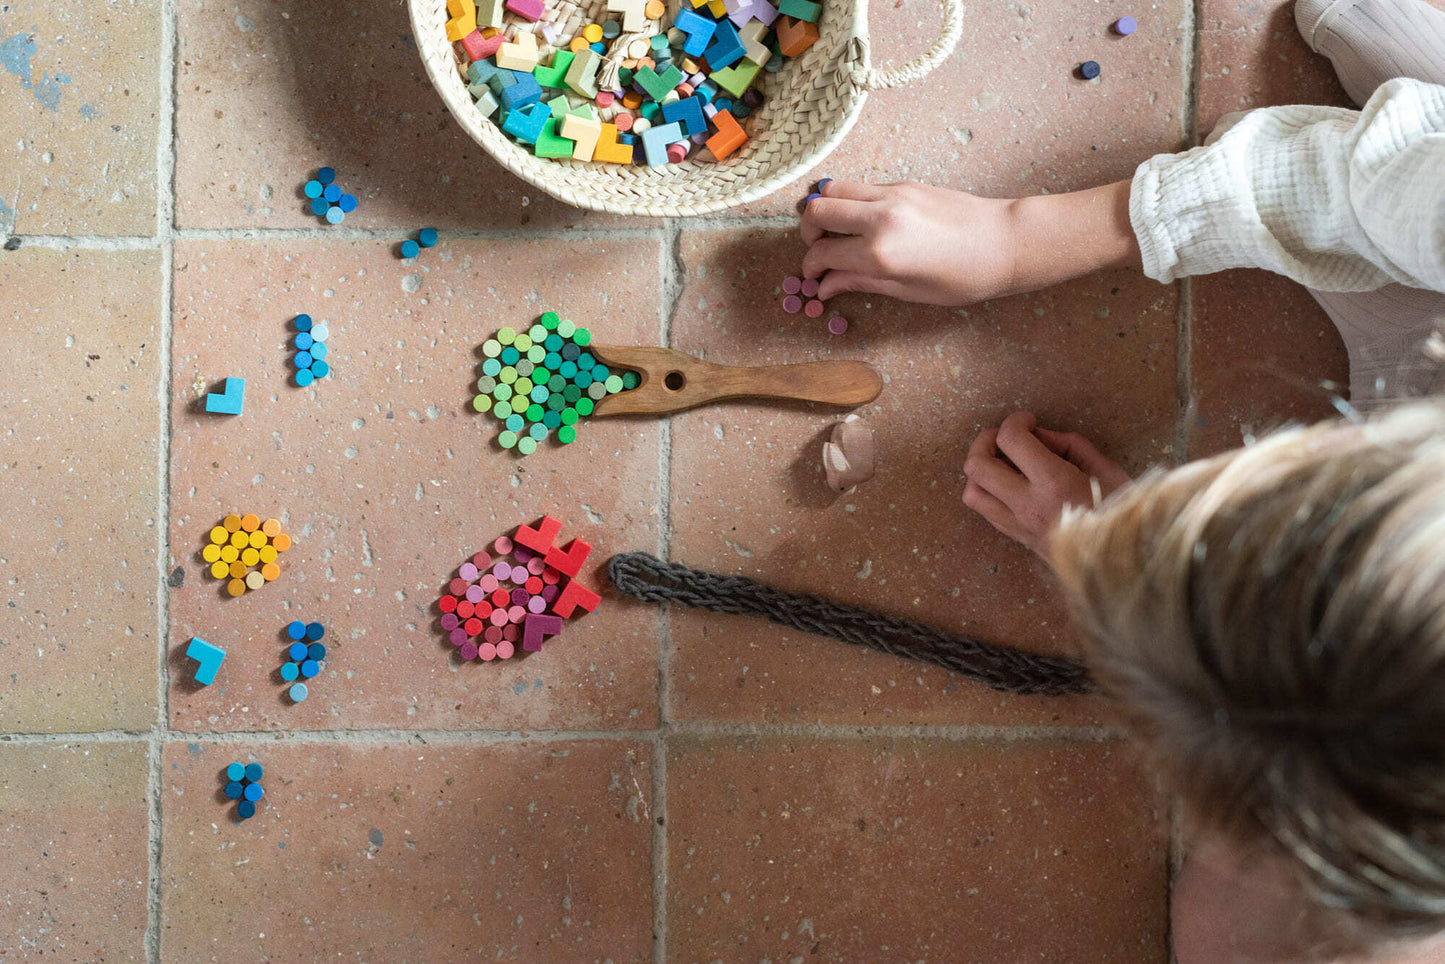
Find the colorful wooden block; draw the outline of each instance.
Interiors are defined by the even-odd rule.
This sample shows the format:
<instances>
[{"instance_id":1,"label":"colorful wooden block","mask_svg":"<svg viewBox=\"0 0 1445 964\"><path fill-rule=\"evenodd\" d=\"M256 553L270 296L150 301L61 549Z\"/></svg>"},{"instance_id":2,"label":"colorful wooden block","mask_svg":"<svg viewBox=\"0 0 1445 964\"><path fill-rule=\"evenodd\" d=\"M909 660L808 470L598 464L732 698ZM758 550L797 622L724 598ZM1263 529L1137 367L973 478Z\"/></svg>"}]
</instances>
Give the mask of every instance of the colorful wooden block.
<instances>
[{"instance_id":1,"label":"colorful wooden block","mask_svg":"<svg viewBox=\"0 0 1445 964\"><path fill-rule=\"evenodd\" d=\"M684 78L682 71L674 65L669 65L660 76L652 67L644 67L636 71L634 75L634 82L644 90L655 101L660 102L681 83Z\"/></svg>"},{"instance_id":2,"label":"colorful wooden block","mask_svg":"<svg viewBox=\"0 0 1445 964\"><path fill-rule=\"evenodd\" d=\"M559 135L558 130L559 120L554 117L548 117L534 145L534 153L536 157L553 158L564 158L571 157L575 149L575 142Z\"/></svg>"},{"instance_id":3,"label":"colorful wooden block","mask_svg":"<svg viewBox=\"0 0 1445 964\"><path fill-rule=\"evenodd\" d=\"M691 10L682 9L678 14L674 22L674 27L686 35L686 40L682 47L683 51L690 56L700 56L713 38L717 26L716 22L700 15Z\"/></svg>"},{"instance_id":4,"label":"colorful wooden block","mask_svg":"<svg viewBox=\"0 0 1445 964\"><path fill-rule=\"evenodd\" d=\"M523 649L532 652L540 651L546 636L555 636L561 632L563 620L560 616L544 614L529 614L524 618L523 629Z\"/></svg>"},{"instance_id":5,"label":"colorful wooden block","mask_svg":"<svg viewBox=\"0 0 1445 964\"><path fill-rule=\"evenodd\" d=\"M497 112L501 105L497 103L497 96L489 89L482 92L482 96L477 98L477 111L484 117L490 117Z\"/></svg>"},{"instance_id":6,"label":"colorful wooden block","mask_svg":"<svg viewBox=\"0 0 1445 964\"><path fill-rule=\"evenodd\" d=\"M745 56L746 50L739 36L737 29L728 18L718 22L712 43L707 48L704 54L710 68L714 72L735 64Z\"/></svg>"},{"instance_id":7,"label":"colorful wooden block","mask_svg":"<svg viewBox=\"0 0 1445 964\"><path fill-rule=\"evenodd\" d=\"M539 85L550 88L561 88L565 86L565 76L575 57L572 51L559 49L554 54L551 64L547 66L539 66L532 72Z\"/></svg>"},{"instance_id":8,"label":"colorful wooden block","mask_svg":"<svg viewBox=\"0 0 1445 964\"><path fill-rule=\"evenodd\" d=\"M574 538L570 541L565 549L554 546L545 553L545 564L566 575L574 577L579 573L592 548L590 544L582 540Z\"/></svg>"},{"instance_id":9,"label":"colorful wooden block","mask_svg":"<svg viewBox=\"0 0 1445 964\"><path fill-rule=\"evenodd\" d=\"M502 108L508 111L512 111L541 101L542 88L531 74L525 74L516 83L504 89L499 99Z\"/></svg>"},{"instance_id":10,"label":"colorful wooden block","mask_svg":"<svg viewBox=\"0 0 1445 964\"><path fill-rule=\"evenodd\" d=\"M552 605L553 612L564 618L570 618L578 605L589 613L594 612L600 601L600 596L586 587L578 580L574 578L569 581Z\"/></svg>"},{"instance_id":11,"label":"colorful wooden block","mask_svg":"<svg viewBox=\"0 0 1445 964\"><path fill-rule=\"evenodd\" d=\"M478 25L487 27L500 28L504 25L504 0L477 0L477 17Z\"/></svg>"},{"instance_id":12,"label":"colorful wooden block","mask_svg":"<svg viewBox=\"0 0 1445 964\"><path fill-rule=\"evenodd\" d=\"M610 13L623 13L622 30L629 33L641 30L646 22L645 8L647 0L607 0L606 10Z\"/></svg>"},{"instance_id":13,"label":"colorful wooden block","mask_svg":"<svg viewBox=\"0 0 1445 964\"><path fill-rule=\"evenodd\" d=\"M597 97L596 76L601 63L600 57L589 48L578 53L570 65L565 78L566 86L581 96L590 99Z\"/></svg>"},{"instance_id":14,"label":"colorful wooden block","mask_svg":"<svg viewBox=\"0 0 1445 964\"><path fill-rule=\"evenodd\" d=\"M506 10L513 12L527 20L534 22L540 21L545 12L545 5L543 0L506 0L505 5Z\"/></svg>"},{"instance_id":15,"label":"colorful wooden block","mask_svg":"<svg viewBox=\"0 0 1445 964\"><path fill-rule=\"evenodd\" d=\"M761 66L766 64L772 55L772 51L767 42L770 28L760 21L753 21L740 29L739 36L744 45L746 51L745 55L746 59Z\"/></svg>"},{"instance_id":16,"label":"colorful wooden block","mask_svg":"<svg viewBox=\"0 0 1445 964\"><path fill-rule=\"evenodd\" d=\"M544 555L553 548L556 538L562 529L562 523L558 520L549 516L544 516L538 527L534 529L526 525L519 525L513 541L537 553Z\"/></svg>"},{"instance_id":17,"label":"colorful wooden block","mask_svg":"<svg viewBox=\"0 0 1445 964\"><path fill-rule=\"evenodd\" d=\"M628 141L624 142L619 139L619 133L615 124L601 124L598 141L593 156L593 161L627 164L633 160L634 152L631 138L627 134Z\"/></svg>"},{"instance_id":18,"label":"colorful wooden block","mask_svg":"<svg viewBox=\"0 0 1445 964\"><path fill-rule=\"evenodd\" d=\"M199 664L194 677L197 682L203 685L209 685L214 681L215 675L226 655L225 651L197 637L192 637L186 651L187 657L196 660Z\"/></svg>"},{"instance_id":19,"label":"colorful wooden block","mask_svg":"<svg viewBox=\"0 0 1445 964\"><path fill-rule=\"evenodd\" d=\"M782 15L809 22L816 23L821 9L821 4L806 0L781 0L778 4L778 11Z\"/></svg>"},{"instance_id":20,"label":"colorful wooden block","mask_svg":"<svg viewBox=\"0 0 1445 964\"><path fill-rule=\"evenodd\" d=\"M696 96L681 99L675 102L663 105L662 114L665 121L670 123L676 121L682 123L685 135L690 136L707 133L708 127L702 108L704 102Z\"/></svg>"},{"instance_id":21,"label":"colorful wooden block","mask_svg":"<svg viewBox=\"0 0 1445 964\"><path fill-rule=\"evenodd\" d=\"M573 140L575 144L573 160L591 161L600 135L600 122L570 113L561 123L559 130L563 137Z\"/></svg>"},{"instance_id":22,"label":"colorful wooden block","mask_svg":"<svg viewBox=\"0 0 1445 964\"><path fill-rule=\"evenodd\" d=\"M447 0L447 7L450 18L446 25L446 29L448 40L454 42L460 41L477 30L477 13L474 0Z\"/></svg>"},{"instance_id":23,"label":"colorful wooden block","mask_svg":"<svg viewBox=\"0 0 1445 964\"><path fill-rule=\"evenodd\" d=\"M473 62L486 59L495 55L504 40L500 33L490 38L484 38L479 30L475 30L461 40L469 59Z\"/></svg>"},{"instance_id":24,"label":"colorful wooden block","mask_svg":"<svg viewBox=\"0 0 1445 964\"><path fill-rule=\"evenodd\" d=\"M540 60L540 54L535 34L525 30L519 30L514 42L502 44L497 52L495 60L498 67L530 74L537 67Z\"/></svg>"},{"instance_id":25,"label":"colorful wooden block","mask_svg":"<svg viewBox=\"0 0 1445 964\"><path fill-rule=\"evenodd\" d=\"M545 104L535 103L508 114L502 129L527 145L535 144L549 116L549 109Z\"/></svg>"},{"instance_id":26,"label":"colorful wooden block","mask_svg":"<svg viewBox=\"0 0 1445 964\"><path fill-rule=\"evenodd\" d=\"M776 32L780 52L787 57L798 57L818 40L819 32L816 24L784 16L777 25Z\"/></svg>"},{"instance_id":27,"label":"colorful wooden block","mask_svg":"<svg viewBox=\"0 0 1445 964\"><path fill-rule=\"evenodd\" d=\"M223 392L219 394L212 393L206 396L205 410L209 413L238 415L242 414L245 380L241 378L229 377L225 379Z\"/></svg>"},{"instance_id":28,"label":"colorful wooden block","mask_svg":"<svg viewBox=\"0 0 1445 964\"><path fill-rule=\"evenodd\" d=\"M743 62L714 72L708 76L735 99L742 97L760 72L761 66L750 61Z\"/></svg>"},{"instance_id":29,"label":"colorful wooden block","mask_svg":"<svg viewBox=\"0 0 1445 964\"><path fill-rule=\"evenodd\" d=\"M711 119L718 132L707 139L706 146L718 160L724 159L747 142L747 135L730 112L726 110L718 110Z\"/></svg>"},{"instance_id":30,"label":"colorful wooden block","mask_svg":"<svg viewBox=\"0 0 1445 964\"><path fill-rule=\"evenodd\" d=\"M669 144L684 139L680 123L670 123L651 127L640 135L647 166L661 166L670 162L665 149Z\"/></svg>"}]
</instances>

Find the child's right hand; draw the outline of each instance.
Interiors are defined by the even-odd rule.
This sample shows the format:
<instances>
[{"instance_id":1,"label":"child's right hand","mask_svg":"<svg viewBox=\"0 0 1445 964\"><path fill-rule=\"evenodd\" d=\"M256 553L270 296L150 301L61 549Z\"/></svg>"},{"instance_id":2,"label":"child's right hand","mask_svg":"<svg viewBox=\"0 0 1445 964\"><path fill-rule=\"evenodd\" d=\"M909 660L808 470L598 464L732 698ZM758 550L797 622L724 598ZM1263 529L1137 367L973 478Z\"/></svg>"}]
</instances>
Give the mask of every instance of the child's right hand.
<instances>
[{"instance_id":1,"label":"child's right hand","mask_svg":"<svg viewBox=\"0 0 1445 964\"><path fill-rule=\"evenodd\" d=\"M804 278L820 278L819 298L825 300L845 291L880 293L913 302L955 306L969 304L1009 293L1015 266L1015 228L1011 200L982 198L965 193L914 183L881 185L831 181L823 185L821 196L808 204L802 216L802 239L809 249L803 263Z\"/></svg>"},{"instance_id":2,"label":"child's right hand","mask_svg":"<svg viewBox=\"0 0 1445 964\"><path fill-rule=\"evenodd\" d=\"M879 293L912 302L958 306L1046 287L1102 268L1142 263L1129 217L1129 180L1073 193L1013 199L992 199L915 183L884 185L829 181L802 215L802 238L808 249L803 265L804 277L820 279L819 297L825 300L846 291Z\"/></svg>"}]
</instances>

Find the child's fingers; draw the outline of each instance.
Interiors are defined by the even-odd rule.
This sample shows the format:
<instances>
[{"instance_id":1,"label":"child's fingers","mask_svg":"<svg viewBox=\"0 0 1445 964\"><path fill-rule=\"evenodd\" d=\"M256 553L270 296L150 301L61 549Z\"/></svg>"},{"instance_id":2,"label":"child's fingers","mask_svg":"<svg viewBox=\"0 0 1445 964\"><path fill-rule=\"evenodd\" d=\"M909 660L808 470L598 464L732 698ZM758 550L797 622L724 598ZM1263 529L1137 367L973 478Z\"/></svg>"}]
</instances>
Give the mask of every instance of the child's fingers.
<instances>
[{"instance_id":1,"label":"child's fingers","mask_svg":"<svg viewBox=\"0 0 1445 964\"><path fill-rule=\"evenodd\" d=\"M871 263L869 244L865 239L854 237L823 238L812 245L805 254L803 262L803 276L806 280L819 278L825 271L841 271L868 274Z\"/></svg>"},{"instance_id":2,"label":"child's fingers","mask_svg":"<svg viewBox=\"0 0 1445 964\"><path fill-rule=\"evenodd\" d=\"M1033 433L1038 421L1033 414L1019 412L1006 417L998 432L997 444L1002 453L1031 481L1037 482L1057 474L1061 466L1061 458L1052 451Z\"/></svg>"},{"instance_id":3,"label":"child's fingers","mask_svg":"<svg viewBox=\"0 0 1445 964\"><path fill-rule=\"evenodd\" d=\"M886 186L874 185L858 182L832 180L823 186L819 193L824 197L846 199L860 201L872 201L877 200L884 196Z\"/></svg>"},{"instance_id":4,"label":"child's fingers","mask_svg":"<svg viewBox=\"0 0 1445 964\"><path fill-rule=\"evenodd\" d=\"M1016 539L1019 528L1015 515L1003 502L988 492L970 477L964 491L963 498L965 505L976 512L1002 533Z\"/></svg>"},{"instance_id":5,"label":"child's fingers","mask_svg":"<svg viewBox=\"0 0 1445 964\"><path fill-rule=\"evenodd\" d=\"M1112 460L1105 456L1090 442L1079 434L1060 432L1035 427L1035 434L1053 451L1076 466L1090 476L1098 479L1106 492L1130 481L1128 474Z\"/></svg>"},{"instance_id":6,"label":"child's fingers","mask_svg":"<svg viewBox=\"0 0 1445 964\"><path fill-rule=\"evenodd\" d=\"M803 213L801 220L804 242L810 245L827 232L842 235L862 235L876 218L868 202L827 197L820 197L809 203Z\"/></svg>"},{"instance_id":7,"label":"child's fingers","mask_svg":"<svg viewBox=\"0 0 1445 964\"><path fill-rule=\"evenodd\" d=\"M1023 475L1005 465L999 458L996 443L997 431L987 430L979 434L971 445L964 464L964 472L970 483L978 483L989 493L1007 505L1021 502L1027 495L1028 482Z\"/></svg>"}]
</instances>

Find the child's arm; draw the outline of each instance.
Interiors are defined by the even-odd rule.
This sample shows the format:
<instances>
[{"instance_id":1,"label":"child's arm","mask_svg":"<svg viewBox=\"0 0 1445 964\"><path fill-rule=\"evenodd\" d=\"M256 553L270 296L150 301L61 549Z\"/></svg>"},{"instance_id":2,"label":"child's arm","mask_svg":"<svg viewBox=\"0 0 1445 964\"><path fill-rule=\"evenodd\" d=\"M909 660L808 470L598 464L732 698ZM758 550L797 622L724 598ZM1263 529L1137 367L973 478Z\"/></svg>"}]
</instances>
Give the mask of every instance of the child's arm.
<instances>
[{"instance_id":1,"label":"child's arm","mask_svg":"<svg viewBox=\"0 0 1445 964\"><path fill-rule=\"evenodd\" d=\"M1068 194L1011 199L990 199L920 184L872 185L830 181L807 207L802 220L802 237L809 248L803 266L805 278L821 278L819 297L826 299L844 291L875 292L914 302L960 305L1038 289L1110 266L1141 266L1139 249L1129 221L1129 181Z\"/></svg>"},{"instance_id":2,"label":"child's arm","mask_svg":"<svg viewBox=\"0 0 1445 964\"><path fill-rule=\"evenodd\" d=\"M999 429L983 431L971 446L963 468L967 478L963 501L999 530L1047 559L1048 536L1059 522L1067 504L1089 508L1131 481L1127 473L1080 435L1039 428L1035 415L1017 412L1005 419Z\"/></svg>"}]
</instances>

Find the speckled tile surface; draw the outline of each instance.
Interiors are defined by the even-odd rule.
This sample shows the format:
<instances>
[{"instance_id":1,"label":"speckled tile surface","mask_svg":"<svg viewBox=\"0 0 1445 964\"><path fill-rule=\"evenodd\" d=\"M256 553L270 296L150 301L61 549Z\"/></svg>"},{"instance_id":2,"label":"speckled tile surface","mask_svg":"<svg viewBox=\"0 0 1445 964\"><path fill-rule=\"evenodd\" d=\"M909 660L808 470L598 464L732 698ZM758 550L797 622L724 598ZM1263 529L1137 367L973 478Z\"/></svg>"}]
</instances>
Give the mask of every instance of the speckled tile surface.
<instances>
[{"instance_id":1,"label":"speckled tile surface","mask_svg":"<svg viewBox=\"0 0 1445 964\"><path fill-rule=\"evenodd\" d=\"M1082 651L1045 566L963 507L961 466L970 440L1017 409L1085 435L1133 471L1227 448L1249 430L1330 411L1319 381L1345 376L1340 343L1305 290L1251 271L1162 286L1128 271L1099 273L1050 290L953 311L848 295L831 304L853 322L844 337L779 309L779 283L803 255L791 218L804 185L707 221L645 221L586 215L513 178L460 132L427 83L403 3L10 0L0 18L0 317L8 321L10 377L0 380L0 561L8 568L0 624L0 841L0 960L538 961L585 962L1168 960L1168 814L1102 700L1009 697L934 668L746 619L635 603L608 587L606 560L631 549L819 595L1044 655ZM1127 177L1149 155L1190 145L1228 111L1291 101L1344 102L1329 68L1294 35L1289 2L967 2L961 46L927 81L872 94L854 131L815 174L880 181L915 179L997 196L1061 192ZM496 445L497 422L470 409L483 341L500 326L525 326L550 307L591 328L602 342L668 345L726 364L865 359L885 376L884 394L860 410L879 431L879 474L852 494L830 494L819 463L822 436L841 412L819 405L727 402L666 418L591 419L575 444L520 458ZM550 512L596 548L582 576L604 600L537 653L502 663L462 663L441 630L437 598L461 562L500 535ZM232 510L280 519L293 541L277 581L230 599L200 557L209 529ZM869 11L873 66L899 65L928 47L938 23L933 2L902 0ZM287 622L322 621L329 654L304 703L290 701L280 670ZM331 377L297 388L289 345L297 312L329 324ZM323 163L361 203L341 228L305 213L300 186ZM230 761L262 763L266 796L256 818L236 823L219 774ZM195 635L227 650L213 684L200 685L185 647ZM202 397L229 377L246 379L241 415L207 415ZM396 245L428 224L443 229L441 245L401 261ZM1124 13L1140 21L1131 38L1108 29ZM1075 75L1084 59L1100 62L1097 82Z\"/></svg>"},{"instance_id":2,"label":"speckled tile surface","mask_svg":"<svg viewBox=\"0 0 1445 964\"><path fill-rule=\"evenodd\" d=\"M12 0L0 6L0 234L95 235L153 235L157 227L157 141L159 126L161 43L161 5L155 1L95 4L46 0Z\"/></svg>"}]
</instances>

